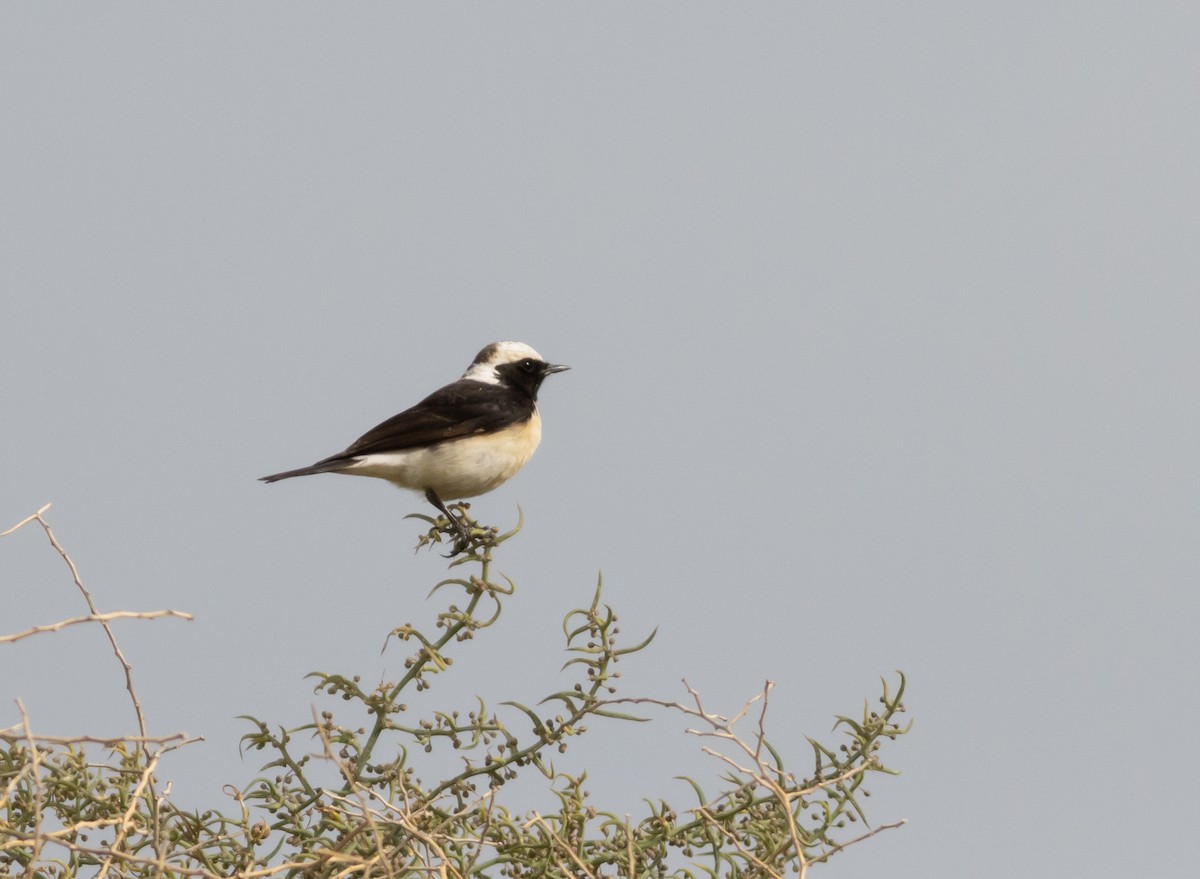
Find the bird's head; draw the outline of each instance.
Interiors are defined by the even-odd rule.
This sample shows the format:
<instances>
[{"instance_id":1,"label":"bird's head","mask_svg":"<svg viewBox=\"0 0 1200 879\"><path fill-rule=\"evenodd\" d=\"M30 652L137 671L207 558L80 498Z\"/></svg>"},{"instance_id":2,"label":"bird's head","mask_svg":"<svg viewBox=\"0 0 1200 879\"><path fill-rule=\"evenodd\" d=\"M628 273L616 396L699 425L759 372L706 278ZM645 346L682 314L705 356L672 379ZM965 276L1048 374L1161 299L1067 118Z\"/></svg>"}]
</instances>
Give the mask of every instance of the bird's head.
<instances>
[{"instance_id":1,"label":"bird's head","mask_svg":"<svg viewBox=\"0 0 1200 879\"><path fill-rule=\"evenodd\" d=\"M542 382L548 375L570 369L566 366L547 363L530 345L514 341L503 341L489 344L479 352L470 366L463 375L463 379L498 385L504 385L523 391L534 399Z\"/></svg>"}]
</instances>

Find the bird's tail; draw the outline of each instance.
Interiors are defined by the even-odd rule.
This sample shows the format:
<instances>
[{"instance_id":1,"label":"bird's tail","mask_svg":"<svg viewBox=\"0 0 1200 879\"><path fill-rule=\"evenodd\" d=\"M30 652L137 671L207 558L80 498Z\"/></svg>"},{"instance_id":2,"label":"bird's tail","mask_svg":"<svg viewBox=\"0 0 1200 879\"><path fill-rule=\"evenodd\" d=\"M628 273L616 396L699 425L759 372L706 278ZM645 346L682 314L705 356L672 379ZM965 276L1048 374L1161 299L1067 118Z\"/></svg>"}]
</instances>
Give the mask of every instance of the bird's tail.
<instances>
[{"instance_id":1,"label":"bird's tail","mask_svg":"<svg viewBox=\"0 0 1200 879\"><path fill-rule=\"evenodd\" d=\"M311 466L282 472L260 477L259 481L270 483L295 477L342 470L353 462L344 460L321 461Z\"/></svg>"}]
</instances>

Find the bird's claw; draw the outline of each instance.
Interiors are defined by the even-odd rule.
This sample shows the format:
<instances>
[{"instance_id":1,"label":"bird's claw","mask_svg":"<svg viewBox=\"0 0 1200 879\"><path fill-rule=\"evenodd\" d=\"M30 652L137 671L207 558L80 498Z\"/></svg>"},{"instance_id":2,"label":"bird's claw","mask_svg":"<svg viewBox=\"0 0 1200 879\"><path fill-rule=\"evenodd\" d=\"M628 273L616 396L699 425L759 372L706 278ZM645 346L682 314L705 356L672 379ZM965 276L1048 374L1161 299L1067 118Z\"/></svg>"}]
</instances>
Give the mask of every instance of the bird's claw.
<instances>
[{"instance_id":1,"label":"bird's claw","mask_svg":"<svg viewBox=\"0 0 1200 879\"><path fill-rule=\"evenodd\" d=\"M471 538L468 532L461 522L456 519L452 519L450 524L454 527L458 535L455 541L451 552L443 556L446 558L452 558L467 551L471 546Z\"/></svg>"}]
</instances>

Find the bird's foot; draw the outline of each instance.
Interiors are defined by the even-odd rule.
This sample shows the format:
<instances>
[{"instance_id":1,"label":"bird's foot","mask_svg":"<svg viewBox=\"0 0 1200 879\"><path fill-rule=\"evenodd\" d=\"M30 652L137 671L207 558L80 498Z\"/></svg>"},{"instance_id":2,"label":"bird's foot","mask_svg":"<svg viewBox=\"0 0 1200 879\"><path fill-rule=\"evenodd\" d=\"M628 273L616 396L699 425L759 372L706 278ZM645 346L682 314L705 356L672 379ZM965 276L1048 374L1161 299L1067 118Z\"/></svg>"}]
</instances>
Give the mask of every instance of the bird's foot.
<instances>
[{"instance_id":1,"label":"bird's foot","mask_svg":"<svg viewBox=\"0 0 1200 879\"><path fill-rule=\"evenodd\" d=\"M447 558L452 558L465 552L471 547L472 542L470 534L461 519L452 517L451 521L448 526L448 531L451 527L458 533L452 549L450 553L443 555Z\"/></svg>"}]
</instances>

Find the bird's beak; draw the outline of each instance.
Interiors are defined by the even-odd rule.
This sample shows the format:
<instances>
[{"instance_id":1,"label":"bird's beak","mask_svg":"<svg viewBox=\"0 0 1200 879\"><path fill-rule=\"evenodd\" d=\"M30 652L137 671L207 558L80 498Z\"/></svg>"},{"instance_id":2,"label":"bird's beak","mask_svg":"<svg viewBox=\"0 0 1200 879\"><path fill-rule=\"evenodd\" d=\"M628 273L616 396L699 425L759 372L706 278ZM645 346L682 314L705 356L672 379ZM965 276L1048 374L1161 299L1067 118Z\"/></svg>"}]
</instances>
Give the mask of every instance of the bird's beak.
<instances>
[{"instance_id":1,"label":"bird's beak","mask_svg":"<svg viewBox=\"0 0 1200 879\"><path fill-rule=\"evenodd\" d=\"M547 364L544 371L546 375L550 374L557 373L569 370L571 368L565 365Z\"/></svg>"}]
</instances>

